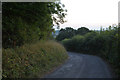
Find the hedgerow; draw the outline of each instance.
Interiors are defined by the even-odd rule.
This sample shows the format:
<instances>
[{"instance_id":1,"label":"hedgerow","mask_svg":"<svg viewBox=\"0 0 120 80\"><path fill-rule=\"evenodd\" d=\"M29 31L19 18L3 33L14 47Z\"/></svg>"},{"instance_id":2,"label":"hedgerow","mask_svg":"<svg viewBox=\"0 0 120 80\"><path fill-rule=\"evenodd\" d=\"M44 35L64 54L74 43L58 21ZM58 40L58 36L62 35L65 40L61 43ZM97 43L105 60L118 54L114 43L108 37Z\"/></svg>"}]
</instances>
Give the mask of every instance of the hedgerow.
<instances>
[{"instance_id":1,"label":"hedgerow","mask_svg":"<svg viewBox=\"0 0 120 80\"><path fill-rule=\"evenodd\" d=\"M97 55L103 58L113 65L113 67L116 73L116 75L120 76L120 67L119 69L120 63L120 57L118 53L119 53L118 50L119 46L118 42L120 42L120 38L118 34L118 29L120 28L115 27L111 28L110 26L109 29L97 31L93 31L88 33L84 35L75 35L74 37L67 39L62 40L62 43L68 51L71 51L76 52L89 54L93 55Z\"/></svg>"}]
</instances>

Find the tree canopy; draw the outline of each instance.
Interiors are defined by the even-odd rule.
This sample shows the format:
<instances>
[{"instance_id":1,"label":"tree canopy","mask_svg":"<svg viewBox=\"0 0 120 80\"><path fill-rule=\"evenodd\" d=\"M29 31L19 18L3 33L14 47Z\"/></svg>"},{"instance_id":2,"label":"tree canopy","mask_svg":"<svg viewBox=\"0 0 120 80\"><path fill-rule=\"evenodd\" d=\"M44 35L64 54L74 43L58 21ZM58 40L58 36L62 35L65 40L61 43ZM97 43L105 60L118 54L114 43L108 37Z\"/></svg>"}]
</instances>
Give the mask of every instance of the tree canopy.
<instances>
[{"instance_id":1,"label":"tree canopy","mask_svg":"<svg viewBox=\"0 0 120 80\"><path fill-rule=\"evenodd\" d=\"M85 27L78 28L77 30L76 30L70 27L66 27L65 29L61 29L58 36L57 35L56 40L60 41L65 39L66 38L71 38L76 35L83 35L91 31L87 28Z\"/></svg>"},{"instance_id":2,"label":"tree canopy","mask_svg":"<svg viewBox=\"0 0 120 80\"><path fill-rule=\"evenodd\" d=\"M65 21L64 19L66 14L66 10L64 9L64 5L59 2L27 2L3 2L2 7L3 13L2 17L3 33L3 46L4 48L16 46L19 46L25 43L30 43L38 40L45 39L49 38L54 30L53 29L53 22L58 25L61 23L64 23Z\"/></svg>"},{"instance_id":3,"label":"tree canopy","mask_svg":"<svg viewBox=\"0 0 120 80\"><path fill-rule=\"evenodd\" d=\"M82 28L78 28L78 31L77 29L76 34L83 35L91 31L89 29L85 27L80 27Z\"/></svg>"}]
</instances>

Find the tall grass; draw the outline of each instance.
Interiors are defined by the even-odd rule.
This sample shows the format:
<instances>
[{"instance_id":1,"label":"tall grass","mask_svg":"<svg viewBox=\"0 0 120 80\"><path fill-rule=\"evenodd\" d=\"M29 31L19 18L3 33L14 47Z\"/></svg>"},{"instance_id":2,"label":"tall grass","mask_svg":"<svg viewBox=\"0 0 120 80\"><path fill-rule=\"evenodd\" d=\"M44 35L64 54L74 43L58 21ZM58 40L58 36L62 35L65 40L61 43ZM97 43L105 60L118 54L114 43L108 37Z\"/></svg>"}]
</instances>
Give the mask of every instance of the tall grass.
<instances>
[{"instance_id":1,"label":"tall grass","mask_svg":"<svg viewBox=\"0 0 120 80\"><path fill-rule=\"evenodd\" d=\"M14 49L3 49L3 63L2 61L3 65L3 77L6 78L30 78L41 77L45 74L65 61L67 58L68 57L66 51L63 46L56 42L52 41L46 41L48 42L41 41L43 42L37 42L34 44L26 44L18 48Z\"/></svg>"}]
</instances>

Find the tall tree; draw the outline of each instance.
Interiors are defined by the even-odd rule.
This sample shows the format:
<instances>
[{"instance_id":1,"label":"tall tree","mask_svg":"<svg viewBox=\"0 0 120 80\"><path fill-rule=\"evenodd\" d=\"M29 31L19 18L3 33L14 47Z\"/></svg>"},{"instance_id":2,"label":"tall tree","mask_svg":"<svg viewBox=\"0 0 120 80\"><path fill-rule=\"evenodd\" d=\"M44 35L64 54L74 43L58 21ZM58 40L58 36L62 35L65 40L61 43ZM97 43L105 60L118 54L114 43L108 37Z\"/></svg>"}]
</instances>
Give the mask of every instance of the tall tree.
<instances>
[{"instance_id":1,"label":"tall tree","mask_svg":"<svg viewBox=\"0 0 120 80\"><path fill-rule=\"evenodd\" d=\"M66 10L64 8L63 4L62 4L59 2L27 2L29 3L23 2L5 2L2 4L3 12L2 18L3 30L3 47L5 48L10 47L23 45L25 43L30 43L37 40L44 39L45 39L50 36L53 30L52 28L53 26L53 22L58 25L65 22L64 19L66 14Z\"/></svg>"}]
</instances>

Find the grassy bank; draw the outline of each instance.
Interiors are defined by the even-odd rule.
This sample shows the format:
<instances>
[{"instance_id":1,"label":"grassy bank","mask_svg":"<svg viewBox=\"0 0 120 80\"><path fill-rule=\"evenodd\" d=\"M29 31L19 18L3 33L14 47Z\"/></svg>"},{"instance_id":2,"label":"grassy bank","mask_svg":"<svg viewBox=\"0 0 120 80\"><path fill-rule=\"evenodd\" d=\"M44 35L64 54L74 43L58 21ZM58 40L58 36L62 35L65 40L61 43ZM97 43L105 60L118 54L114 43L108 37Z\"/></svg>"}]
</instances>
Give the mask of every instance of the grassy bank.
<instances>
[{"instance_id":1,"label":"grassy bank","mask_svg":"<svg viewBox=\"0 0 120 80\"><path fill-rule=\"evenodd\" d=\"M52 70L54 68L62 63L66 60L68 56L67 57L66 51L63 46L56 42L52 41L48 41L46 42L37 42L34 44L27 44L22 46L18 48L12 49L3 49L2 53L3 55L2 60L3 58L3 77L6 78L28 78L41 77L45 74Z\"/></svg>"}]
</instances>

